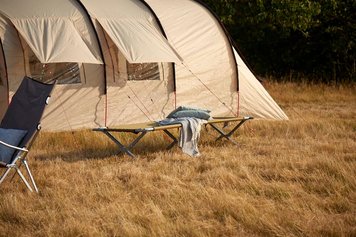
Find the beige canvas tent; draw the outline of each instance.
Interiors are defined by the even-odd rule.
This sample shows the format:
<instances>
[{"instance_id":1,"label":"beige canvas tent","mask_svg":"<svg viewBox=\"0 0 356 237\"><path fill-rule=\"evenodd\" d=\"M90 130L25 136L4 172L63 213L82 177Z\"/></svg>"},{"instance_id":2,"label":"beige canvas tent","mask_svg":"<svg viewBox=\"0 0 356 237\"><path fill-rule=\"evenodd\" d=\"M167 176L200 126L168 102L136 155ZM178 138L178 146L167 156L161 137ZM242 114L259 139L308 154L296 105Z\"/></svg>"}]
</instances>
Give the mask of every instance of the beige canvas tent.
<instances>
[{"instance_id":1,"label":"beige canvas tent","mask_svg":"<svg viewBox=\"0 0 356 237\"><path fill-rule=\"evenodd\" d=\"M0 120L22 78L26 75L45 82L59 80L53 94L53 99L43 118L43 128L50 130L67 130L108 126L162 119L179 104L207 108L216 116L248 115L266 119L288 119L284 113L250 71L232 45L228 35L214 14L198 1L188 0L105 0L98 1L81 0L0 0Z\"/></svg>"}]
</instances>

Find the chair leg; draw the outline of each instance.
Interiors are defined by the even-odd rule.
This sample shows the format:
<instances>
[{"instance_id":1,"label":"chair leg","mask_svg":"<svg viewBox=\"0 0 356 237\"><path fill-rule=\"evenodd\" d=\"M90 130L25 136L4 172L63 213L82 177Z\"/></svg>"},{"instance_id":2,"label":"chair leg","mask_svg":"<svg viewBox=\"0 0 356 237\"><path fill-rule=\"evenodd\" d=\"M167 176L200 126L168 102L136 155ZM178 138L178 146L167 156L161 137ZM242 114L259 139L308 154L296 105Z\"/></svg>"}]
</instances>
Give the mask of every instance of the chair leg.
<instances>
[{"instance_id":1,"label":"chair leg","mask_svg":"<svg viewBox=\"0 0 356 237\"><path fill-rule=\"evenodd\" d=\"M12 181L16 175L16 173L15 171L12 175L11 179L10 180L11 183ZM20 169L21 169L22 164L21 161L17 167Z\"/></svg>"},{"instance_id":2,"label":"chair leg","mask_svg":"<svg viewBox=\"0 0 356 237\"><path fill-rule=\"evenodd\" d=\"M0 182L0 184L4 181L6 177L9 173L11 171L11 167L9 168L7 168L7 169L1 177Z\"/></svg>"},{"instance_id":3,"label":"chair leg","mask_svg":"<svg viewBox=\"0 0 356 237\"><path fill-rule=\"evenodd\" d=\"M31 181L36 192L38 193L38 189L33 177L29 167L28 163L26 159L24 159L23 162L25 166Z\"/></svg>"},{"instance_id":4,"label":"chair leg","mask_svg":"<svg viewBox=\"0 0 356 237\"><path fill-rule=\"evenodd\" d=\"M17 173L18 173L20 177L23 181L27 187L32 193L33 191L31 187L25 178L22 173L17 166L13 167L15 168Z\"/></svg>"}]
</instances>

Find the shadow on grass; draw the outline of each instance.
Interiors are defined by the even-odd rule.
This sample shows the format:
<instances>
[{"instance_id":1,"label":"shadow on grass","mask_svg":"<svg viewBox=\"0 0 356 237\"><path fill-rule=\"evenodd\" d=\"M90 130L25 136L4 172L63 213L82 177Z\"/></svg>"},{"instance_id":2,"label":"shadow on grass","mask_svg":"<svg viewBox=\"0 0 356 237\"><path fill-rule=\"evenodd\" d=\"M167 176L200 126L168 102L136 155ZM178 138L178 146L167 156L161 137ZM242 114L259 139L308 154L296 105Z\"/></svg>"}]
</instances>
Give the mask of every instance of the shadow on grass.
<instances>
[{"instance_id":1,"label":"shadow on grass","mask_svg":"<svg viewBox=\"0 0 356 237\"><path fill-rule=\"evenodd\" d=\"M72 149L57 151L53 151L47 154L39 154L34 157L37 160L46 161L55 160L59 159L68 162L74 162L82 160L89 160L104 159L115 156L119 159L127 158L132 159L132 158L123 152L114 144L104 147L95 148L91 147L84 147L82 146L77 149ZM139 158L146 158L148 155L152 160L152 154L159 152L168 152L172 153L181 151L177 147L167 150L168 143L164 144L164 143L149 144L145 141L140 142L142 143L136 145L131 151L135 155L134 159Z\"/></svg>"},{"instance_id":2,"label":"shadow on grass","mask_svg":"<svg viewBox=\"0 0 356 237\"><path fill-rule=\"evenodd\" d=\"M81 139L82 133L76 133L71 135L72 140L65 146L67 149L62 146L59 147L54 144L45 144L45 147L41 147L45 150L42 154L36 154L34 158L41 161L59 160L58 159L68 162L74 162L84 160L90 160L103 159L115 156L119 159L127 158L132 159L131 157L121 151L117 145L104 135L99 136L100 143L96 142L99 137L93 137L86 135L86 139ZM161 155L165 153L172 154L182 154L181 150L176 143L173 148L169 150L167 149L173 140L165 134L160 132L148 134L137 144L130 151L134 154L136 158L142 159L143 158L151 160L155 158L157 155ZM201 138L199 142L199 148L201 152L205 152L201 148L208 147L218 148L226 146L236 146L225 139L215 141L216 135L206 131L202 131ZM137 136L130 134L122 134L116 137L122 143L126 146L132 142ZM45 139L52 139L56 135L52 134L53 135L49 138L47 134ZM174 136L179 137L177 132ZM56 140L61 138L55 138Z\"/></svg>"}]
</instances>

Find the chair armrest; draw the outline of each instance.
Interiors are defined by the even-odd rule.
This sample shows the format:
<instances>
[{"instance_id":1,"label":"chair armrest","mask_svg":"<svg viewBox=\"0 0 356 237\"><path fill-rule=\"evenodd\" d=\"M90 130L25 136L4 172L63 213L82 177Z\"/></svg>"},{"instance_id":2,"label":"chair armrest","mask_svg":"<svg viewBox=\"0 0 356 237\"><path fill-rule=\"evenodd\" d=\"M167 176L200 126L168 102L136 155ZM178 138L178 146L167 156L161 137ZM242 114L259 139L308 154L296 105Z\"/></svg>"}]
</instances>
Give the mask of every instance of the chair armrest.
<instances>
[{"instance_id":1,"label":"chair armrest","mask_svg":"<svg viewBox=\"0 0 356 237\"><path fill-rule=\"evenodd\" d=\"M26 152L28 152L28 150L24 148L17 147L6 143L2 141L0 141L0 144L10 148Z\"/></svg>"}]
</instances>

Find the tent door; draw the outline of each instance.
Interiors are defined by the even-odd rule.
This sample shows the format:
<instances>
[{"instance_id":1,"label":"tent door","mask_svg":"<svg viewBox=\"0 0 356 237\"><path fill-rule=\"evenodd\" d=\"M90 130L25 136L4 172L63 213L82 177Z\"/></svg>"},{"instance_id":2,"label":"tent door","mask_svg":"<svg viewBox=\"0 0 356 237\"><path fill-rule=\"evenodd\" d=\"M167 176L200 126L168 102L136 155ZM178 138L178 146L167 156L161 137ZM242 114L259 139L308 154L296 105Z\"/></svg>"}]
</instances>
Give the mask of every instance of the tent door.
<instances>
[{"instance_id":1,"label":"tent door","mask_svg":"<svg viewBox=\"0 0 356 237\"><path fill-rule=\"evenodd\" d=\"M5 60L4 55L4 51L2 45L1 38L0 40L0 121L1 121L6 110L8 105L8 87L7 83L8 83L6 68Z\"/></svg>"}]
</instances>

